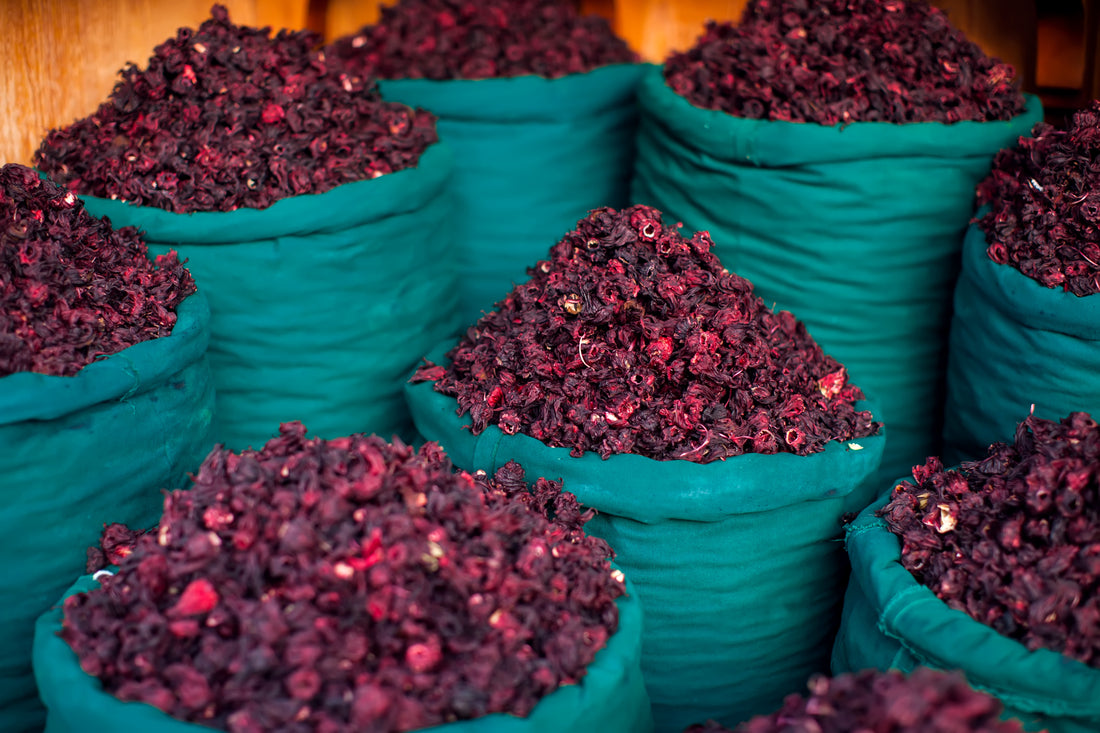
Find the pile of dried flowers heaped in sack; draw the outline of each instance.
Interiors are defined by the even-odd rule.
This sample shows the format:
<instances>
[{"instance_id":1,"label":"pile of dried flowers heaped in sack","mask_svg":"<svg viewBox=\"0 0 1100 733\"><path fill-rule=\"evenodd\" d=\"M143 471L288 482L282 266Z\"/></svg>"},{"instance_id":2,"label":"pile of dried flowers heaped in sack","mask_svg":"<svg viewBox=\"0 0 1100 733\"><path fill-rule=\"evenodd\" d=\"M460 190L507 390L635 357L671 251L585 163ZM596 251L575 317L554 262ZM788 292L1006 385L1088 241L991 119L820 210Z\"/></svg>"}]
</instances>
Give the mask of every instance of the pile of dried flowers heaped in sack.
<instances>
[{"instance_id":1,"label":"pile of dried flowers heaped in sack","mask_svg":"<svg viewBox=\"0 0 1100 733\"><path fill-rule=\"evenodd\" d=\"M11 164L0 167L0 376L27 371L69 377L88 364L143 341L169 335L176 322L176 307L197 289L188 271L172 251L151 260L139 231L131 227L114 230L108 221L91 216L73 193L24 166Z\"/></svg>"},{"instance_id":2,"label":"pile of dried flowers heaped in sack","mask_svg":"<svg viewBox=\"0 0 1100 733\"><path fill-rule=\"evenodd\" d=\"M991 205L991 210L978 219L978 224L986 234L990 259L999 264L1007 264L1049 288L1061 288L1080 297L1100 293L1100 165L1096 162L1100 147L1100 102L1094 102L1088 108L1075 113L1071 124L1064 131L1046 123L1038 123L1030 137L1021 137L1018 146L999 152L990 175L978 188L978 203Z\"/></svg>"},{"instance_id":3,"label":"pile of dried flowers heaped in sack","mask_svg":"<svg viewBox=\"0 0 1100 733\"><path fill-rule=\"evenodd\" d=\"M829 126L841 123L879 121L896 123L1007 120L1021 113L1026 105L1011 66L990 58L951 24L944 12L922 0L750 0L739 24L708 22L704 33L689 51L671 53L663 69L668 86L698 107L721 110L743 118L816 123Z\"/></svg>"},{"instance_id":4,"label":"pile of dried flowers heaped in sack","mask_svg":"<svg viewBox=\"0 0 1100 733\"><path fill-rule=\"evenodd\" d=\"M79 657L82 668L118 698L149 703L180 719L238 733L261 731L405 731L501 712L524 716L550 691L583 678L586 667L618 627L617 599L625 592L622 575L610 567L608 545L583 533L586 515L559 483L539 479L528 487L522 467L510 462L491 477L458 472L434 443L419 450L363 434L331 440L307 439L301 424L289 424L261 450L235 453L216 448L199 469L192 490L170 492L158 530L135 538L114 536L107 557L121 561L117 574L101 578L102 588L66 599L62 635Z\"/></svg>"},{"instance_id":5,"label":"pile of dried flowers heaped in sack","mask_svg":"<svg viewBox=\"0 0 1100 733\"><path fill-rule=\"evenodd\" d=\"M616 37L606 20L596 15L580 15L575 3L567 0L405 0L381 9L380 21L338 41L329 48L329 54L358 72L383 79L480 79L535 75L551 79L584 72L606 65L639 61L623 39Z\"/></svg>"},{"instance_id":6,"label":"pile of dried flowers heaped in sack","mask_svg":"<svg viewBox=\"0 0 1100 733\"><path fill-rule=\"evenodd\" d=\"M197 29L181 28L176 36L157 46L145 69L127 65L108 100L94 114L48 134L35 156L36 165L78 194L114 199L175 212L228 211L243 207L262 209L285 197L328 191L337 186L416 166L422 152L438 139L433 114L382 100L373 81L336 70L317 47L321 39L311 32L282 30L272 37L268 28L256 29L231 24L225 7L215 5L210 18Z\"/></svg>"},{"instance_id":7,"label":"pile of dried flowers heaped in sack","mask_svg":"<svg viewBox=\"0 0 1100 733\"><path fill-rule=\"evenodd\" d=\"M1058 422L1030 416L1019 425L1013 444L993 443L985 459L963 463L958 469L946 470L936 457L913 469L913 481L899 483L889 503L878 512L902 542L901 563L914 577L950 606L1032 649L1050 649L1094 667L1100 667L1100 427L1087 413L1075 412Z\"/></svg>"},{"instance_id":8,"label":"pile of dried flowers heaped in sack","mask_svg":"<svg viewBox=\"0 0 1100 733\"><path fill-rule=\"evenodd\" d=\"M732 729L738 733L852 733L856 731L906 733L1024 733L1019 721L1001 720L1002 705L996 698L971 688L961 674L940 672L926 667L917 667L908 677L897 671L882 672L869 670L832 677L816 676L809 681L809 695L788 695L781 709L770 715L758 716ZM713 722L689 727L684 733L733 733L730 729Z\"/></svg>"},{"instance_id":9,"label":"pile of dried flowers heaped in sack","mask_svg":"<svg viewBox=\"0 0 1100 733\"><path fill-rule=\"evenodd\" d=\"M711 252L709 235L701 232L686 240L675 227L665 227L657 209L636 206L620 211L605 208L593 212L551 249L550 258L529 269L531 280L515 288L447 354L448 366L423 365L413 380L432 380L436 391L455 397L462 413L469 412L475 435L492 423L508 434L521 432L554 447L570 447L574 455L634 453L660 460L685 460L704 463L746 453L791 452L802 456L821 451L827 442L870 436L880 428L869 412L854 409L863 392L848 381L844 367L823 353L800 322L788 312L773 313L754 292L749 282L725 270Z\"/></svg>"}]
</instances>

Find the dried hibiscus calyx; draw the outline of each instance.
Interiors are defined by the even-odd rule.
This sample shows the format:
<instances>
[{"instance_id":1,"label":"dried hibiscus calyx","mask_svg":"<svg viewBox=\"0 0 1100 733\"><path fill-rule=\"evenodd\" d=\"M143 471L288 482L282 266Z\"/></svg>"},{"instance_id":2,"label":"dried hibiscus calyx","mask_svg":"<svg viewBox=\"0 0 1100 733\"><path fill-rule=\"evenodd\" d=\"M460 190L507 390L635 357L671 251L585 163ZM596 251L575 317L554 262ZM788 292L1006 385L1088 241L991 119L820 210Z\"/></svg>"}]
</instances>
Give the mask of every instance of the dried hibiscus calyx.
<instances>
[{"instance_id":1,"label":"dried hibiscus calyx","mask_svg":"<svg viewBox=\"0 0 1100 733\"><path fill-rule=\"evenodd\" d=\"M663 69L669 87L698 107L720 110L745 118L819 123L826 126L866 121L901 123L1007 120L1024 111L1025 103L1011 66L988 57L949 22L944 12L922 0L749 0L740 24L708 22L704 33L689 51L671 53Z\"/></svg>"},{"instance_id":2,"label":"dried hibiscus calyx","mask_svg":"<svg viewBox=\"0 0 1100 733\"><path fill-rule=\"evenodd\" d=\"M1021 137L1017 146L1000 152L995 159L992 172L978 187L978 202L992 207L978 221L988 243L987 255L996 263L1010 265L1048 288L1060 288L1080 297L1100 293L1100 171L1095 162L1100 154L1100 102L1094 101L1089 108L1075 113L1071 124L1063 131L1043 122L1036 125L1030 138Z\"/></svg>"},{"instance_id":3,"label":"dried hibiscus calyx","mask_svg":"<svg viewBox=\"0 0 1100 733\"><path fill-rule=\"evenodd\" d=\"M1020 721L1000 719L1003 704L993 697L970 687L960 673L948 673L918 666L908 677L897 671L882 672L871 670L831 677L817 676L810 678L808 695L789 694L780 710L770 715L757 716L731 730L712 721L689 727L684 733L779 733L797 731L814 731L818 733L850 733L854 731L891 731L897 733L952 733L959 731L974 733L1024 733Z\"/></svg>"},{"instance_id":4,"label":"dried hibiscus calyx","mask_svg":"<svg viewBox=\"0 0 1100 733\"><path fill-rule=\"evenodd\" d=\"M131 553L142 535L147 534L153 530L134 530L118 522L105 525L98 546L89 547L87 551L86 573L94 573L113 565L118 565Z\"/></svg>"},{"instance_id":5,"label":"dried hibiscus calyx","mask_svg":"<svg viewBox=\"0 0 1100 733\"><path fill-rule=\"evenodd\" d=\"M84 205L69 191L24 166L11 164L0 167L0 377L25 370L56 376L73 376L84 366L143 341L170 335L176 322L176 306L197 289L190 275L172 251L150 262L146 245L134 227L113 229L108 220L95 218L85 211Z\"/></svg>"},{"instance_id":6,"label":"dried hibiscus calyx","mask_svg":"<svg viewBox=\"0 0 1100 733\"><path fill-rule=\"evenodd\" d=\"M391 7L382 7L380 21L334 43L328 50L329 55L362 74L385 79L417 78L434 79L477 79L531 75L553 78L589 71L603 65L634 62L639 59L623 40L615 36L605 18L580 15L575 2L559 0L402 0Z\"/></svg>"},{"instance_id":7,"label":"dried hibiscus calyx","mask_svg":"<svg viewBox=\"0 0 1100 733\"><path fill-rule=\"evenodd\" d=\"M62 636L77 653L82 667L116 697L149 703L180 719L227 731L406 731L499 712L524 716L549 692L582 679L590 662L619 626L616 599L625 593L621 574L611 568L608 545L583 533L584 514L561 484L540 479L529 487L521 468L509 463L494 476L459 473L434 443L419 450L363 434L331 440L307 439L301 423L288 424L260 451L231 452L216 448L199 468L192 490L170 492L157 530L141 537L99 589L66 600Z\"/></svg>"},{"instance_id":8,"label":"dried hibiscus calyx","mask_svg":"<svg viewBox=\"0 0 1100 733\"><path fill-rule=\"evenodd\" d=\"M474 434L493 424L508 434L521 432L554 447L570 447L574 455L632 453L662 460L685 460L703 463L751 452L810 454L823 450L826 442L867 437L880 429L869 412L854 409L862 391L848 382L844 367L826 355L790 312L773 313L753 291L751 283L725 270L712 252L709 236L701 231L688 240L662 222L660 212L650 207L636 206L620 211L607 208L594 211L550 250L550 259L528 269L532 280L517 286L450 351L446 368L428 363L415 374L414 381L435 381L435 390L456 398L461 412L470 414Z\"/></svg>"},{"instance_id":9,"label":"dried hibiscus calyx","mask_svg":"<svg viewBox=\"0 0 1100 733\"><path fill-rule=\"evenodd\" d=\"M957 470L946 470L936 457L913 469L913 481L898 484L889 503L878 512L902 543L901 562L915 577L949 605L1032 649L1050 649L1100 669L1100 429L1087 413L1075 412L1058 422L1030 416L1019 425L1013 444L994 443L983 460L963 463Z\"/></svg>"},{"instance_id":10,"label":"dried hibiscus calyx","mask_svg":"<svg viewBox=\"0 0 1100 733\"><path fill-rule=\"evenodd\" d=\"M145 69L128 65L107 101L92 115L48 134L36 154L36 165L79 194L115 199L176 212L227 211L243 207L263 209L286 197L327 191L343 183L366 180L416 165L424 149L438 140L434 115L380 99L375 82L332 68L317 46L320 37L305 31L281 31L272 37L268 28L256 29L232 24L224 7L215 5L210 18L197 29L181 28L176 36L157 46Z\"/></svg>"}]
</instances>

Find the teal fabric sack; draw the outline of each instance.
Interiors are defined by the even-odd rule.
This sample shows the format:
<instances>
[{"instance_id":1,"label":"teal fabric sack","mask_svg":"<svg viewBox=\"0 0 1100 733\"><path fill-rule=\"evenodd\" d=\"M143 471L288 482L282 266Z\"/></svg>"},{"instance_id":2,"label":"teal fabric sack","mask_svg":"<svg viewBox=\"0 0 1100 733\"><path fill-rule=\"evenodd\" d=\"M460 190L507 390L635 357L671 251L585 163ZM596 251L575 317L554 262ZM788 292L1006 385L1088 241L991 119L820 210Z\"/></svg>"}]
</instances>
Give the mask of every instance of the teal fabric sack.
<instances>
[{"instance_id":1,"label":"teal fabric sack","mask_svg":"<svg viewBox=\"0 0 1100 733\"><path fill-rule=\"evenodd\" d=\"M591 209L603 206L621 207L627 204L637 115L634 91L644 66L624 63L555 79L528 76L500 79L436 81L430 80L380 80L383 97L427 109L438 116L440 137L454 150L456 164L452 185L457 205L452 227L462 274L459 287L462 326L471 325L509 293L513 283L527 281L526 268L547 257L551 247Z\"/></svg>"},{"instance_id":2,"label":"teal fabric sack","mask_svg":"<svg viewBox=\"0 0 1100 733\"><path fill-rule=\"evenodd\" d=\"M598 513L586 526L588 533L605 539L616 553L616 562L634 582L645 611L642 666L658 732L680 733L686 726L712 718L729 725L778 708L786 694L802 691L809 675L825 670L838 621L847 569L841 542L841 515L861 509L870 501L885 440L882 434L846 444L832 442L823 453L810 456L750 454L706 465L682 461L659 461L635 455L616 455L605 461L593 452L575 459L567 448L550 448L528 435L506 435L493 425L476 437L464 427L470 420L457 416L457 401L434 391L432 383L409 385L406 392L418 431L424 438L439 442L459 468L492 472L511 459L520 462L529 476L564 480L564 488ZM427 357L436 364L446 364L443 348Z\"/></svg>"},{"instance_id":3,"label":"teal fabric sack","mask_svg":"<svg viewBox=\"0 0 1100 733\"><path fill-rule=\"evenodd\" d=\"M682 221L688 230L709 230L724 266L751 281L764 301L795 314L824 349L847 367L855 383L878 395L889 434L880 480L888 481L938 452L951 300L963 237L973 208L974 188L989 171L996 151L1014 144L1043 118L1039 99L1029 96L1027 112L1008 122L940 124L853 123L845 127L745 119L693 106L666 86L659 67L647 75L639 88L640 122L632 201L657 207L672 221Z\"/></svg>"},{"instance_id":4,"label":"teal fabric sack","mask_svg":"<svg viewBox=\"0 0 1100 733\"><path fill-rule=\"evenodd\" d=\"M209 299L212 309L210 359L217 391L218 417L213 438L235 450L261 445L276 434L280 423L300 419L314 435L330 439L355 432L375 432L387 439L411 430L400 389L405 375L427 348L459 327L455 314L455 268L451 253L451 200L445 193L453 161L445 147L437 143L424 152L418 167L338 187L328 192L282 199L266 209L180 214L108 200L82 197L90 214L109 217L115 226L134 225L144 230L152 254L176 249Z\"/></svg>"},{"instance_id":5,"label":"teal fabric sack","mask_svg":"<svg viewBox=\"0 0 1100 733\"><path fill-rule=\"evenodd\" d=\"M851 560L852 573L832 660L833 674L869 669L898 669L907 673L918 665L965 672L970 684L999 698L1005 705L1007 714L1021 719L1029 730L1047 729L1051 733L1082 733L1100 730L1100 671L1050 650L1033 651L948 606L913 578L900 562L900 541L874 513L889 501L889 491L861 513L847 530L846 548Z\"/></svg>"},{"instance_id":6,"label":"teal fabric sack","mask_svg":"<svg viewBox=\"0 0 1100 733\"><path fill-rule=\"evenodd\" d=\"M540 701L526 719L498 713L478 719L422 729L423 733L651 733L653 726L639 664L643 621L641 607L628 576L626 596L619 598L620 627L587 668L587 673L578 684L561 687ZM84 673L70 647L57 635L61 628L63 614L60 602L38 619L34 634L34 667L41 695L48 710L46 733L117 733L124 730L145 733L202 733L211 729L174 719L148 704L121 701L102 690L99 680ZM84 576L65 592L64 598L99 586L90 576Z\"/></svg>"},{"instance_id":7,"label":"teal fabric sack","mask_svg":"<svg viewBox=\"0 0 1100 733\"><path fill-rule=\"evenodd\" d=\"M1100 294L1082 297L1048 288L1010 266L997 264L988 258L985 233L973 224L966 235L961 273L956 289L949 347L946 402L943 427L944 459L949 465L985 456L990 443L1011 440L1016 428L1034 405L1036 417L1058 420L1075 411L1085 411L1100 419Z\"/></svg>"},{"instance_id":8,"label":"teal fabric sack","mask_svg":"<svg viewBox=\"0 0 1100 733\"><path fill-rule=\"evenodd\" d=\"M162 489L179 486L211 448L210 429L214 406L212 379L205 353L209 337L209 308L200 290L179 305L177 322L170 336L143 342L89 365L70 378L21 372L0 378L0 554L5 558L4 582L0 592L0 626L5 632L0 645L0 732L40 731L46 715L37 696L31 668L31 637L35 619L54 602L71 578L84 570L87 548L96 544L105 523L118 522L140 527L154 525L162 510Z\"/></svg>"}]
</instances>

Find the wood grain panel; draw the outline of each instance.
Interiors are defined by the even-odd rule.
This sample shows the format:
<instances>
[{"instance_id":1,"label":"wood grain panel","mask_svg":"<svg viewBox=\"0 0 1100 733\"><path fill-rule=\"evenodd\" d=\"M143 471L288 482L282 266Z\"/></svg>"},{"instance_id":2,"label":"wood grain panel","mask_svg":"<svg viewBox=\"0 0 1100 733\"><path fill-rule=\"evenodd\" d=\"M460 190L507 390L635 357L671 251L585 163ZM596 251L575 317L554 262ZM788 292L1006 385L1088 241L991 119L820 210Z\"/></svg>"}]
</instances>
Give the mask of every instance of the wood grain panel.
<instances>
[{"instance_id":1,"label":"wood grain panel","mask_svg":"<svg viewBox=\"0 0 1100 733\"><path fill-rule=\"evenodd\" d=\"M34 150L48 130L92 113L113 88L118 70L130 61L143 66L157 44L174 35L179 26L196 26L208 17L212 0L1 0L0 5L0 58L5 59L0 83L0 164L12 162L30 163ZM301 26L306 18L307 0L224 0L233 22L252 25Z\"/></svg>"},{"instance_id":2,"label":"wood grain panel","mask_svg":"<svg viewBox=\"0 0 1100 733\"><path fill-rule=\"evenodd\" d=\"M327 0L325 24L325 38L330 41L355 32L365 25L376 23L380 15L380 8L384 5L394 4L390 2L381 3L376 0Z\"/></svg>"},{"instance_id":3,"label":"wood grain panel","mask_svg":"<svg viewBox=\"0 0 1100 733\"><path fill-rule=\"evenodd\" d=\"M318 32L323 32L323 28L318 28L311 25L309 15L310 4L309 0L254 0L255 25L270 26L274 30L285 28L296 29L310 28Z\"/></svg>"},{"instance_id":4,"label":"wood grain panel","mask_svg":"<svg viewBox=\"0 0 1100 733\"><path fill-rule=\"evenodd\" d=\"M645 60L660 63L674 50L684 50L690 47L701 34L706 19L738 21L748 0L695 0L691 2L672 0L615 0L615 29Z\"/></svg>"},{"instance_id":5,"label":"wood grain panel","mask_svg":"<svg viewBox=\"0 0 1100 733\"><path fill-rule=\"evenodd\" d=\"M587 15L594 14L603 16L610 21L615 21L615 0L578 0L578 6L582 14Z\"/></svg>"}]
</instances>

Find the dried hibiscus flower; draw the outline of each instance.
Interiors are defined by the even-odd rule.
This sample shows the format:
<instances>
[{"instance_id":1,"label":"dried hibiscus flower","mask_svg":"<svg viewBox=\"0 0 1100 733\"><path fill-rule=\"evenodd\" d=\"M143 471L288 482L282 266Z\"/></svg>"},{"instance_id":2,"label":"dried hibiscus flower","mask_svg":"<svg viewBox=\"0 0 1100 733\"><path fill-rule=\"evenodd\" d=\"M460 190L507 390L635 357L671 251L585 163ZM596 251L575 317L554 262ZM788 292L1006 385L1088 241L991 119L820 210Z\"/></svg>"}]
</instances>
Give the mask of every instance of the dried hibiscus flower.
<instances>
[{"instance_id":1,"label":"dried hibiscus flower","mask_svg":"<svg viewBox=\"0 0 1100 733\"><path fill-rule=\"evenodd\" d=\"M826 126L868 121L900 123L1007 120L1024 111L1025 103L1011 66L990 58L951 25L943 11L921 0L749 0L740 24L708 22L704 33L689 51L671 53L664 66L665 79L672 89L698 107L721 110L742 118L818 123Z\"/></svg>"},{"instance_id":2,"label":"dried hibiscus flower","mask_svg":"<svg viewBox=\"0 0 1100 733\"><path fill-rule=\"evenodd\" d=\"M987 255L995 262L1010 265L1048 288L1060 288L1080 297L1100 292L1100 104L1095 100L1089 108L1075 113L1071 124L1063 131L1043 122L1036 125L1030 138L1021 137L1017 147L1001 151L995 159L992 172L978 187L978 204L989 204L992 209L977 221L988 241Z\"/></svg>"},{"instance_id":3,"label":"dried hibiscus flower","mask_svg":"<svg viewBox=\"0 0 1100 733\"><path fill-rule=\"evenodd\" d=\"M996 698L971 688L961 674L942 672L919 666L907 677L897 671L882 672L869 670L832 677L816 676L809 681L809 696L789 695L780 710L770 715L757 716L732 730L713 722L689 727L684 733L791 733L797 732L832 733L850 733L854 731L889 731L895 733L1024 733L1019 721L1001 719L1003 706Z\"/></svg>"},{"instance_id":4,"label":"dried hibiscus flower","mask_svg":"<svg viewBox=\"0 0 1100 733\"><path fill-rule=\"evenodd\" d=\"M510 462L492 477L457 472L435 443L419 450L363 434L333 440L307 439L301 423L288 424L259 451L231 452L216 448L198 470L192 490L170 492L157 531L141 535L98 589L65 600L62 636L76 651L83 669L119 699L149 703L179 719L237 733L260 731L405 731L501 712L524 716L549 692L582 679L589 663L619 626L616 599L625 592L621 574L611 569L607 544L582 532L587 515L558 483L540 479L528 487L521 467Z\"/></svg>"},{"instance_id":5,"label":"dried hibiscus flower","mask_svg":"<svg viewBox=\"0 0 1100 733\"><path fill-rule=\"evenodd\" d=\"M213 6L212 17L197 29L181 28L175 37L157 46L145 69L127 66L108 100L92 115L48 134L36 154L36 165L79 194L115 199L175 212L228 211L243 207L262 209L283 198L326 191L344 183L369 179L416 165L422 152L438 139L434 115L380 99L375 82L333 69L317 46L320 37L305 31L281 31L272 38L269 28L257 29L231 24L224 6Z\"/></svg>"},{"instance_id":6,"label":"dried hibiscus flower","mask_svg":"<svg viewBox=\"0 0 1100 733\"><path fill-rule=\"evenodd\" d=\"M403 0L390 7L382 7L380 21L334 43L328 52L359 73L384 79L424 78L429 79L477 79L531 75L553 78L587 71L609 64L637 62L638 58L623 40L615 36L606 20L596 15L582 16L570 0Z\"/></svg>"},{"instance_id":7,"label":"dried hibiscus flower","mask_svg":"<svg viewBox=\"0 0 1100 733\"><path fill-rule=\"evenodd\" d=\"M1032 649L1050 649L1094 667L1100 667L1100 429L1087 413L1075 412L1058 422L1028 416L1019 426L1013 444L993 443L985 459L963 463L957 470L945 470L937 457L913 469L913 481L899 483L889 503L878 512L902 542L901 562L917 579L953 608Z\"/></svg>"},{"instance_id":8,"label":"dried hibiscus flower","mask_svg":"<svg viewBox=\"0 0 1100 733\"><path fill-rule=\"evenodd\" d=\"M457 398L460 413L469 413L475 435L493 423L507 434L524 433L552 446L572 448L572 455L633 453L661 460L685 460L703 463L751 452L810 454L823 450L826 442L870 436L880 429L869 412L854 409L863 392L848 382L845 368L822 351L791 313L771 311L754 293L750 282L723 269L705 232L684 240L677 228L665 227L656 208L636 206L620 211L607 208L594 211L550 250L550 258L529 269L530 281L517 286L450 351L446 368L429 363L417 371L413 381L435 380L434 390Z\"/></svg>"},{"instance_id":9,"label":"dried hibiscus flower","mask_svg":"<svg viewBox=\"0 0 1100 733\"><path fill-rule=\"evenodd\" d=\"M139 232L131 226L114 230L108 220L92 217L73 193L24 166L11 164L0 167L0 377L24 370L58 376L72 376L88 364L141 342L170 335L176 322L176 306L197 289L190 275L172 251L157 257L154 265Z\"/></svg>"},{"instance_id":10,"label":"dried hibiscus flower","mask_svg":"<svg viewBox=\"0 0 1100 733\"><path fill-rule=\"evenodd\" d=\"M86 573L95 573L112 565L118 565L132 552L140 537L156 530L135 530L119 523L105 524L98 545L88 548L86 554Z\"/></svg>"}]
</instances>

